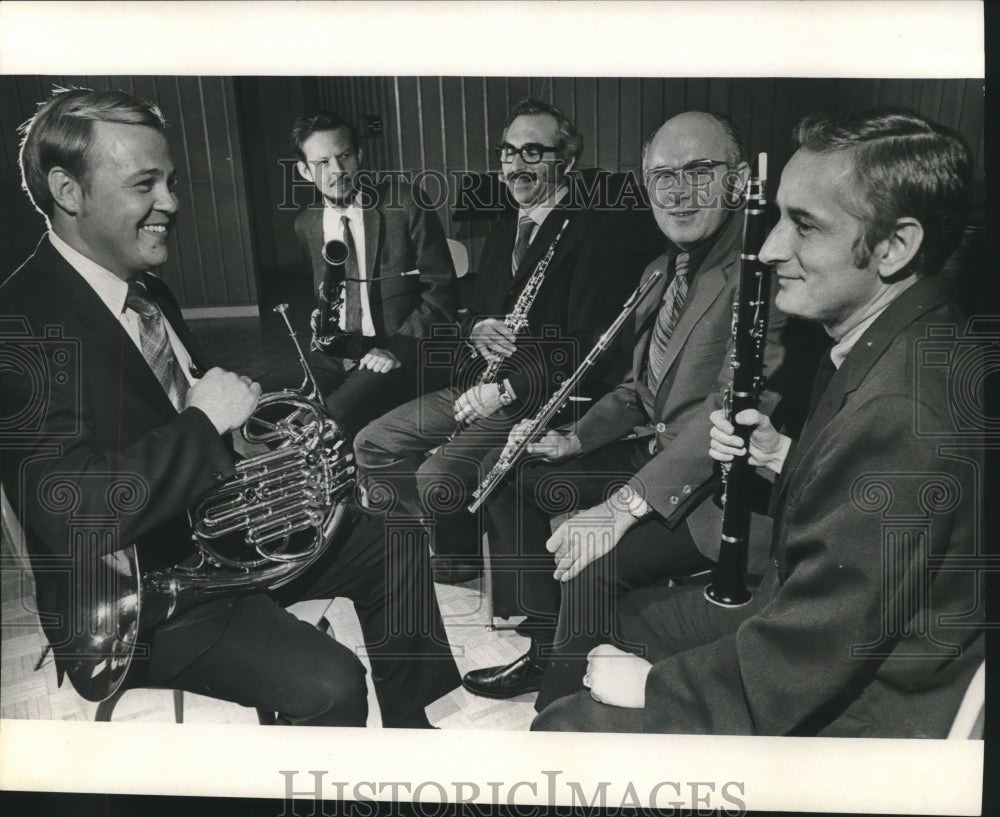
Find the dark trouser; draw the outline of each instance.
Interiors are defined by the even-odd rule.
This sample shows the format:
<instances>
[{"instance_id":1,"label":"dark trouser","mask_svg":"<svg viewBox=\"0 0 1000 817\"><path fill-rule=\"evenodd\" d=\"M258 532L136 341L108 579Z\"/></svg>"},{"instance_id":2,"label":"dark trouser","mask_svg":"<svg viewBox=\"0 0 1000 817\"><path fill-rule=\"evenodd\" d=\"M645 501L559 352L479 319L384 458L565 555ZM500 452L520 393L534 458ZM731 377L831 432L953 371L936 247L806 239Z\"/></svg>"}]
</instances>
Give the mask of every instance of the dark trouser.
<instances>
[{"instance_id":1,"label":"dark trouser","mask_svg":"<svg viewBox=\"0 0 1000 817\"><path fill-rule=\"evenodd\" d=\"M196 661L179 670L170 663L171 640L192 637L190 628L198 626L196 611L153 632L147 683L185 690L277 712L292 723L315 725L364 725L368 714L364 667L354 653L361 644L342 644L283 610L280 605L308 599L351 598L358 614L384 726L405 725L419 719L425 707L459 685L459 675L448 645L433 589L426 548L415 548L391 536L387 542L381 521L364 515L353 529L340 533L321 563L270 597L262 593L237 598L221 634Z\"/></svg>"},{"instance_id":2,"label":"dark trouser","mask_svg":"<svg viewBox=\"0 0 1000 817\"><path fill-rule=\"evenodd\" d=\"M459 431L454 415L454 403L462 392L453 386L429 393L398 407L370 423L355 437L355 448L360 480L373 506L379 510L414 517L425 516L440 520L454 514L464 518L471 495L485 474L483 457L506 442L511 427L523 418L524 412L514 407L503 408L490 417L477 420ZM436 534L432 545L436 554L479 553L478 535L468 541L464 532L462 541ZM426 453L436 448L429 458Z\"/></svg>"},{"instance_id":3,"label":"dark trouser","mask_svg":"<svg viewBox=\"0 0 1000 817\"><path fill-rule=\"evenodd\" d=\"M708 643L736 631L740 624L763 607L768 600L759 595L748 605L738 608L724 608L709 603L704 599L702 587L655 587L636 590L625 595L619 605L619 622L623 639L641 648L647 660L654 663L686 650ZM587 690L582 690L548 704L534 720L531 727L534 731L645 732L645 711L641 709L626 709L596 702Z\"/></svg>"},{"instance_id":4,"label":"dark trouser","mask_svg":"<svg viewBox=\"0 0 1000 817\"><path fill-rule=\"evenodd\" d=\"M625 646L617 627L617 600L627 591L710 568L712 563L699 552L684 523L671 531L655 512L631 527L611 552L589 564L574 580L561 584L553 579L554 561L544 546L551 534L551 518L562 513L599 504L638 471L649 459L647 439L616 442L583 456L558 464L526 463L488 505L491 522L490 544L495 616L527 615L519 630L532 635L548 667L536 706L540 708L558 697L580 688L588 651L599 644L611 641Z\"/></svg>"},{"instance_id":5,"label":"dark trouser","mask_svg":"<svg viewBox=\"0 0 1000 817\"><path fill-rule=\"evenodd\" d=\"M353 436L370 422L396 407L416 397L424 387L432 387L431 383L421 379L415 356L403 361L403 365L386 373L377 373L349 365L342 359L311 350L307 354L309 364L330 415L349 436ZM294 371L271 371L259 379L265 392L298 387L301 382L301 373L296 366Z\"/></svg>"}]
</instances>

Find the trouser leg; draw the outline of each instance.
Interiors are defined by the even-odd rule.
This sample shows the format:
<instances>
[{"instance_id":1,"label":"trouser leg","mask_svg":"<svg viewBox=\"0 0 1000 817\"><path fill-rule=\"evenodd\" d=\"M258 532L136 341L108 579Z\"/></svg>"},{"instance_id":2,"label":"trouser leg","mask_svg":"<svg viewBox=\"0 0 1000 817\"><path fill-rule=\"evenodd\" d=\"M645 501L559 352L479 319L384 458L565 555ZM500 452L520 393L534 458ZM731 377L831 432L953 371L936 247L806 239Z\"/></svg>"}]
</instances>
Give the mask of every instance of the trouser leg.
<instances>
[{"instance_id":1,"label":"trouser leg","mask_svg":"<svg viewBox=\"0 0 1000 817\"><path fill-rule=\"evenodd\" d=\"M585 673L587 656L591 649L603 643L612 643L642 655L642 643L629 643L621 630L618 611L620 598L629 591L710 568L713 563L699 552L686 525L682 523L671 531L657 514L652 514L625 533L614 549L590 564L572 580L563 584L558 624L552 651L548 656L547 669L536 707L540 709L557 698L582 688L582 678Z\"/></svg>"},{"instance_id":2,"label":"trouser leg","mask_svg":"<svg viewBox=\"0 0 1000 817\"><path fill-rule=\"evenodd\" d=\"M274 600L262 593L236 598L230 617L218 637L204 653L186 667L176 672L154 658L150 664L148 683L191 692L275 712L290 723L297 725L365 726L368 710L364 667L352 650L281 608ZM186 629L166 630L161 638L155 630L151 637L152 654L171 652L170 639L186 637Z\"/></svg>"},{"instance_id":3,"label":"trouser leg","mask_svg":"<svg viewBox=\"0 0 1000 817\"><path fill-rule=\"evenodd\" d=\"M298 599L346 597L352 599L359 618L384 725L406 725L421 716L424 708L456 687L460 680L443 625L431 578L427 545L413 537L421 533L408 525L394 526L393 521L382 516L365 514L348 535L334 558L308 579L283 591L283 598ZM358 649L363 645L347 645Z\"/></svg>"}]
</instances>

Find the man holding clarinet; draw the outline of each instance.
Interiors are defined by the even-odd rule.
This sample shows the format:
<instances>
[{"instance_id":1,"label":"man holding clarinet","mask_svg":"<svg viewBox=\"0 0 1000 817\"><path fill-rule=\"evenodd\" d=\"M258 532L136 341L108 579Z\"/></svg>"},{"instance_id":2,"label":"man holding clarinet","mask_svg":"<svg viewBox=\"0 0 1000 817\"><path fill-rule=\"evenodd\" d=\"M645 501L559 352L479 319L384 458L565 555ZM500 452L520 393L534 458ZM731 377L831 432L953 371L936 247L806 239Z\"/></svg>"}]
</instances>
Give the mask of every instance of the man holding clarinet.
<instances>
[{"instance_id":1,"label":"man holding clarinet","mask_svg":"<svg viewBox=\"0 0 1000 817\"><path fill-rule=\"evenodd\" d=\"M721 405L722 386L730 379L731 317L738 280L743 196L749 173L737 127L728 119L708 113L688 112L669 120L658 130L644 150L643 169L654 216L670 247L646 269L645 280L659 271L660 280L636 311L633 362L625 381L590 408L576 426L551 431L526 450L538 458L512 475L487 504L497 536L491 536L495 614L527 616L517 629L533 638L529 651L510 665L471 671L462 681L467 690L489 697L507 698L540 689L537 709L579 688L588 650L614 637L616 599L629 589L710 569L719 551L718 516L709 498L716 486L711 461L704 453L708 411ZM771 411L788 385L782 315L772 312L765 364L769 385L764 402ZM757 517L753 569L759 572L766 554L767 520ZM551 518L584 507L551 534ZM709 513L692 513L702 504Z\"/></svg>"},{"instance_id":2,"label":"man holding clarinet","mask_svg":"<svg viewBox=\"0 0 1000 817\"><path fill-rule=\"evenodd\" d=\"M776 273L778 308L821 325L835 343L816 373L806 422L796 442L778 433L766 413L747 408L734 419L755 428L747 446L721 411L712 414L711 457L724 463L749 454L749 464L779 474L770 496L774 527L771 562L753 603L723 620L697 587L632 592L621 601L623 636L645 650L645 658L603 644L591 653L583 692L563 698L538 716L532 728L546 730L878 737L947 737L969 682L984 658L981 576L974 559L986 547L982 524L983 423L954 381L981 382L981 346L937 275L962 236L972 174L972 153L956 134L906 111L884 110L805 118L797 129L798 150L785 167L777 197L780 219L758 254Z\"/></svg>"}]
</instances>

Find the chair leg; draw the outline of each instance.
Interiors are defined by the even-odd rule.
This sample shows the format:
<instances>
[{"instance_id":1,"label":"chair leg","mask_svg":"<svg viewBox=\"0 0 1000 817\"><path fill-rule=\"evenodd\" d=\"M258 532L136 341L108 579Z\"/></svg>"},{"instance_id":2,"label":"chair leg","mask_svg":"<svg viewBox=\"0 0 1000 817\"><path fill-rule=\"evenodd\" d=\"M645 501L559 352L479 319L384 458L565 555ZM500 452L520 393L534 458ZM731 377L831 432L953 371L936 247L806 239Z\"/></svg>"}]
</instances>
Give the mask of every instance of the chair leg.
<instances>
[{"instance_id":1,"label":"chair leg","mask_svg":"<svg viewBox=\"0 0 1000 817\"><path fill-rule=\"evenodd\" d=\"M487 617L486 629L491 632L499 630L514 630L516 625L506 623L497 625L494 614L492 575L492 565L488 533L482 537L483 568L482 587L481 596L486 607Z\"/></svg>"},{"instance_id":2,"label":"chair leg","mask_svg":"<svg viewBox=\"0 0 1000 817\"><path fill-rule=\"evenodd\" d=\"M95 717L95 722L111 722L113 712L118 702L124 694L126 690L120 689L111 696L98 704L98 706Z\"/></svg>"},{"instance_id":3,"label":"chair leg","mask_svg":"<svg viewBox=\"0 0 1000 817\"><path fill-rule=\"evenodd\" d=\"M184 694L182 690L173 690L173 702L174 706L175 722L179 724L184 723Z\"/></svg>"},{"instance_id":4,"label":"chair leg","mask_svg":"<svg viewBox=\"0 0 1000 817\"><path fill-rule=\"evenodd\" d=\"M258 719L260 725L276 725L276 713L272 711L266 710L261 708L257 708Z\"/></svg>"}]
</instances>

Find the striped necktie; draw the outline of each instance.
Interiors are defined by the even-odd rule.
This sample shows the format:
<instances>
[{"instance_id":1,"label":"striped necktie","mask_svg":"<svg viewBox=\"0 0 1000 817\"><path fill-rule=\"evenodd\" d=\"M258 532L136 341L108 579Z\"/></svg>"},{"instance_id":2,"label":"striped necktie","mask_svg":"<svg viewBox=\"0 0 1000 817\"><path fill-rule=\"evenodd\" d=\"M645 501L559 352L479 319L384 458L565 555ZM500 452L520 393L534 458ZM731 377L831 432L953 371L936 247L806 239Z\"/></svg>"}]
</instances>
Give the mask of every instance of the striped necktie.
<instances>
[{"instance_id":1,"label":"striped necktie","mask_svg":"<svg viewBox=\"0 0 1000 817\"><path fill-rule=\"evenodd\" d=\"M345 292L344 305L345 313L344 330L349 333L361 334L363 330L363 319L361 283L357 252L348 216L344 215L341 219L343 228L343 239L348 249L348 255L345 265Z\"/></svg>"},{"instance_id":2,"label":"striped necktie","mask_svg":"<svg viewBox=\"0 0 1000 817\"><path fill-rule=\"evenodd\" d=\"M516 237L512 254L512 277L516 275L526 253L534 223L530 217L526 215L520 218L518 222Z\"/></svg>"},{"instance_id":3,"label":"striped necktie","mask_svg":"<svg viewBox=\"0 0 1000 817\"><path fill-rule=\"evenodd\" d=\"M128 282L128 293L126 299L126 307L130 308L138 314L140 319L140 346L142 354L173 405L179 411L184 410L189 385L170 343L161 311L154 301L149 297L145 284L140 281L133 280Z\"/></svg>"},{"instance_id":4,"label":"striped necktie","mask_svg":"<svg viewBox=\"0 0 1000 817\"><path fill-rule=\"evenodd\" d=\"M688 290L688 276L689 254L681 253L675 259L675 274L664 294L663 299L651 337L648 354L647 375L647 384L652 391L656 391L665 372L666 350L681 313Z\"/></svg>"}]
</instances>

